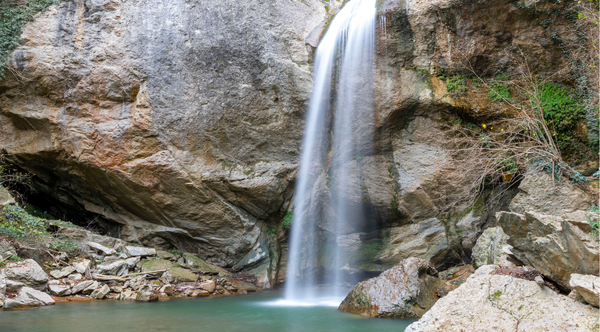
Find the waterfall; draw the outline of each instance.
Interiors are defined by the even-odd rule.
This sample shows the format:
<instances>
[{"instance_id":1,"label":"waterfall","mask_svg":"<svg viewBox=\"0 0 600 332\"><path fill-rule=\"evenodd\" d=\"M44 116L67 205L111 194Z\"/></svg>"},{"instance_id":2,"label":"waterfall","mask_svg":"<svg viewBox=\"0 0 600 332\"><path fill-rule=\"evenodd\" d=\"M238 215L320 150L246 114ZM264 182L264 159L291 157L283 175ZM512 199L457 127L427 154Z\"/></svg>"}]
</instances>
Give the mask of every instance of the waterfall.
<instances>
[{"instance_id":1,"label":"waterfall","mask_svg":"<svg viewBox=\"0 0 600 332\"><path fill-rule=\"evenodd\" d=\"M299 167L298 179L296 185L285 294L287 300L311 301L322 294L316 294L315 286L317 281L315 267L325 251L330 254L330 269L334 271L323 278L334 285L342 284L344 276L345 250L336 238L346 233L347 225L352 225L361 215L360 207L350 202L349 197L360 193L361 187L355 179L360 177L360 168L357 164L362 157L371 153L373 149L373 75L376 21L376 0L350 0L334 18L316 51L314 74L314 87L308 111ZM327 202L312 202L314 185L326 172L336 181L328 186L331 193ZM316 225L325 222L336 237L333 247L326 250L319 247L318 238L322 230ZM330 213L320 214L310 210L312 206L326 204L330 207Z\"/></svg>"}]
</instances>

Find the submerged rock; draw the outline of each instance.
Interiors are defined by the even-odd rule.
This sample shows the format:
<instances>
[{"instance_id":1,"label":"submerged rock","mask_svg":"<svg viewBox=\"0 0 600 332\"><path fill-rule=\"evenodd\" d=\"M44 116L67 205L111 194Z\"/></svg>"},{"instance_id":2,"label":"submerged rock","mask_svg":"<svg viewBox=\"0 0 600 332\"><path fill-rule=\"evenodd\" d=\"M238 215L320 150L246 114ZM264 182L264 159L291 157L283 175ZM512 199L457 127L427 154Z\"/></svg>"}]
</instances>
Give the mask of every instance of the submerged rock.
<instances>
[{"instance_id":1,"label":"submerged rock","mask_svg":"<svg viewBox=\"0 0 600 332\"><path fill-rule=\"evenodd\" d=\"M600 277L589 275L571 274L570 285L587 303L599 308L600 296Z\"/></svg>"},{"instance_id":2,"label":"submerged rock","mask_svg":"<svg viewBox=\"0 0 600 332\"><path fill-rule=\"evenodd\" d=\"M550 216L532 212L528 212L524 215L508 212L499 212L497 217L502 228L509 237L508 243L513 246L512 251L516 258L525 264L534 268L565 290L571 290L569 282L572 273L599 275L599 244L595 237L583 231L577 224L557 216Z\"/></svg>"},{"instance_id":3,"label":"submerged rock","mask_svg":"<svg viewBox=\"0 0 600 332\"><path fill-rule=\"evenodd\" d=\"M525 331L529 332L540 331L590 331L589 327L598 326L599 310L591 306L579 303L566 296L558 294L547 287L541 287L535 282L502 275L493 275L495 266L483 266L462 285L437 302L419 321L410 325L404 332L453 332L476 331L480 332L505 331Z\"/></svg>"},{"instance_id":4,"label":"submerged rock","mask_svg":"<svg viewBox=\"0 0 600 332\"><path fill-rule=\"evenodd\" d=\"M437 277L437 271L422 259L414 258L408 258L379 276L357 284L340 305L339 310L371 317L383 317L416 318L420 317L435 304L446 285L442 280Z\"/></svg>"},{"instance_id":5,"label":"submerged rock","mask_svg":"<svg viewBox=\"0 0 600 332\"><path fill-rule=\"evenodd\" d=\"M15 292L20 290L23 287L29 287L38 290L44 290L49 279L47 274L43 270L36 261L30 259L24 260L26 261L11 263L7 264L5 269L3 269L7 282L7 291Z\"/></svg>"}]
</instances>

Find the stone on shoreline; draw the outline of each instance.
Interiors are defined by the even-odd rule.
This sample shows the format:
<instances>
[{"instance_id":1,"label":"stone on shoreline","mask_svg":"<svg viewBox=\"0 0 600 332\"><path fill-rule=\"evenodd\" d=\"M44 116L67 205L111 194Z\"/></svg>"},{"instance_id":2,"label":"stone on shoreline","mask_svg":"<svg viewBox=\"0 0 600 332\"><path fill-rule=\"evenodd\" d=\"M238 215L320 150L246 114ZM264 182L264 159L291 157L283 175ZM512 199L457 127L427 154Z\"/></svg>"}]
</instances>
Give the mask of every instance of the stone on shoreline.
<instances>
[{"instance_id":1,"label":"stone on shoreline","mask_svg":"<svg viewBox=\"0 0 600 332\"><path fill-rule=\"evenodd\" d=\"M425 260L413 257L404 260L390 269L383 272L380 276L369 279L356 285L339 306L339 310L371 317L383 317L416 318L420 317L435 304L447 284L439 278L436 270L428 264Z\"/></svg>"},{"instance_id":2,"label":"stone on shoreline","mask_svg":"<svg viewBox=\"0 0 600 332\"><path fill-rule=\"evenodd\" d=\"M49 305L56 304L52 297L47 294L29 287L22 287L18 294L16 298L12 299L7 299L5 303L5 309L14 309L28 307L35 307L43 305Z\"/></svg>"},{"instance_id":3,"label":"stone on shoreline","mask_svg":"<svg viewBox=\"0 0 600 332\"><path fill-rule=\"evenodd\" d=\"M77 284L72 287L72 294L76 294L81 292L92 285L95 281L91 280L86 280Z\"/></svg>"},{"instance_id":4,"label":"stone on shoreline","mask_svg":"<svg viewBox=\"0 0 600 332\"><path fill-rule=\"evenodd\" d=\"M137 302L153 302L158 301L158 295L153 293L154 292L146 291L141 291L137 293L135 300Z\"/></svg>"},{"instance_id":5,"label":"stone on shoreline","mask_svg":"<svg viewBox=\"0 0 600 332\"><path fill-rule=\"evenodd\" d=\"M102 299L106 297L109 294L110 290L109 286L107 285L103 285L103 286L93 291L90 297L96 299Z\"/></svg>"},{"instance_id":6,"label":"stone on shoreline","mask_svg":"<svg viewBox=\"0 0 600 332\"><path fill-rule=\"evenodd\" d=\"M57 279L61 279L67 276L76 271L75 267L71 266L67 266L60 270L54 270L50 272L50 274L53 278Z\"/></svg>"},{"instance_id":7,"label":"stone on shoreline","mask_svg":"<svg viewBox=\"0 0 600 332\"><path fill-rule=\"evenodd\" d=\"M46 290L46 284L49 279L47 275L39 265L38 263L31 259L26 260L21 262L9 263L3 270L7 285L7 291L15 292L19 291L22 287L28 287L39 290Z\"/></svg>"},{"instance_id":8,"label":"stone on shoreline","mask_svg":"<svg viewBox=\"0 0 600 332\"><path fill-rule=\"evenodd\" d=\"M71 286L67 285L58 285L50 284L52 285L48 285L48 286L50 293L56 296L67 296L72 294Z\"/></svg>"}]
</instances>

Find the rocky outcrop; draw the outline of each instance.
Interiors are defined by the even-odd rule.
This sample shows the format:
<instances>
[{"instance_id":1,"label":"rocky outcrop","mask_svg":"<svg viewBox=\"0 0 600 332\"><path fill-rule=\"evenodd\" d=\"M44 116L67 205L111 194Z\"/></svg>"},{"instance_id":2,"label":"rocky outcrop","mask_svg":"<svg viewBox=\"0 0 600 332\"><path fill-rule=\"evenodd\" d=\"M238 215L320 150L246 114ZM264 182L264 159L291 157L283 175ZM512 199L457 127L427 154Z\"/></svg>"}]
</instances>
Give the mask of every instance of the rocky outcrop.
<instances>
[{"instance_id":1,"label":"rocky outcrop","mask_svg":"<svg viewBox=\"0 0 600 332\"><path fill-rule=\"evenodd\" d=\"M541 287L535 282L502 275L493 275L494 266L483 266L462 285L437 302L419 321L412 324L404 331L409 332L415 332L506 331L556 331L563 330L583 332L593 330L598 323L599 312L597 308L579 303L566 296L558 294L546 287Z\"/></svg>"},{"instance_id":2,"label":"rocky outcrop","mask_svg":"<svg viewBox=\"0 0 600 332\"><path fill-rule=\"evenodd\" d=\"M504 233L501 227L493 227L484 231L478 239L472 251L472 263L475 268L485 265L513 266L514 264L509 261L508 256L508 251L509 253L511 248L508 244L507 241L509 237Z\"/></svg>"},{"instance_id":3,"label":"rocky outcrop","mask_svg":"<svg viewBox=\"0 0 600 332\"><path fill-rule=\"evenodd\" d=\"M55 302L50 295L34 289L27 287L22 287L15 298L6 300L4 308L7 309L15 309L31 307L38 307L44 305L51 305L55 304Z\"/></svg>"},{"instance_id":4,"label":"rocky outcrop","mask_svg":"<svg viewBox=\"0 0 600 332\"><path fill-rule=\"evenodd\" d=\"M516 258L525 264L534 268L566 290L572 289L569 283L572 273L599 275L599 245L596 238L579 227L582 221L570 221L557 216L545 215L533 212L527 212L523 215L509 212L500 212L497 217L500 225L509 238L508 243L513 246L512 252Z\"/></svg>"},{"instance_id":5,"label":"rocky outcrop","mask_svg":"<svg viewBox=\"0 0 600 332\"><path fill-rule=\"evenodd\" d=\"M396 266L384 272L378 277L367 280L356 285L339 306L339 310L371 317L383 317L416 318L421 317L427 310L433 306L443 291L445 283L437 277L437 271L424 260L416 258L410 258L403 261Z\"/></svg>"},{"instance_id":6,"label":"rocky outcrop","mask_svg":"<svg viewBox=\"0 0 600 332\"><path fill-rule=\"evenodd\" d=\"M44 290L49 279L47 274L43 270L36 261L32 259L28 259L21 262L9 263L6 266L2 271L6 279L7 290L13 292L17 292L24 287L32 288L38 290Z\"/></svg>"},{"instance_id":7,"label":"rocky outcrop","mask_svg":"<svg viewBox=\"0 0 600 332\"><path fill-rule=\"evenodd\" d=\"M519 187L519 192L510 203L510 211L522 214L529 211L536 211L536 212L549 215L560 216L577 211L585 211L589 209L593 203L592 197L573 185L570 181L563 179L553 180L552 175L545 172L529 172L525 176Z\"/></svg>"},{"instance_id":8,"label":"rocky outcrop","mask_svg":"<svg viewBox=\"0 0 600 332\"><path fill-rule=\"evenodd\" d=\"M600 278L597 276L589 275L571 274L570 285L574 291L581 295L586 302L596 307L599 307L600 297Z\"/></svg>"}]
</instances>

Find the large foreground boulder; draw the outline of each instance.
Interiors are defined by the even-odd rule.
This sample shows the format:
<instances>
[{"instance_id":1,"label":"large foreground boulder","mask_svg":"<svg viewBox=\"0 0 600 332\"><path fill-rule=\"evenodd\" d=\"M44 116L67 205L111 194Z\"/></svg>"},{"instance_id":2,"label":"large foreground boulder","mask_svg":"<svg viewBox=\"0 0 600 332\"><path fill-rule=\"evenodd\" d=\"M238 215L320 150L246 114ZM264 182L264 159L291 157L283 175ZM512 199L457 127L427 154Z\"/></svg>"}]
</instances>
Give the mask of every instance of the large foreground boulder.
<instances>
[{"instance_id":1,"label":"large foreground boulder","mask_svg":"<svg viewBox=\"0 0 600 332\"><path fill-rule=\"evenodd\" d=\"M445 283L437 277L438 272L424 260L417 258L409 258L404 260L397 265L378 276L357 284L340 305L339 310L371 317L391 317L414 318L420 317L430 308L434 305L445 287Z\"/></svg>"},{"instance_id":2,"label":"large foreground boulder","mask_svg":"<svg viewBox=\"0 0 600 332\"><path fill-rule=\"evenodd\" d=\"M22 287L30 287L39 290L43 290L46 288L46 284L49 279L47 274L43 270L38 263L31 259L24 260L26 261L11 263L7 264L5 269L2 270L7 280L7 291L15 292L19 291Z\"/></svg>"},{"instance_id":3,"label":"large foreground boulder","mask_svg":"<svg viewBox=\"0 0 600 332\"><path fill-rule=\"evenodd\" d=\"M497 218L503 230L510 237L508 243L513 246L512 251L516 258L525 264L534 268L560 286L564 290L571 290L569 283L572 273L599 275L599 246L596 238L582 229L583 221L566 220L560 217L528 212L524 215L507 212L498 212Z\"/></svg>"},{"instance_id":4,"label":"large foreground boulder","mask_svg":"<svg viewBox=\"0 0 600 332\"><path fill-rule=\"evenodd\" d=\"M50 305L55 304L55 302L50 295L47 294L29 287L22 287L18 294L16 298L12 299L7 299L5 303L5 309L13 309L29 307L38 307L42 305Z\"/></svg>"},{"instance_id":5,"label":"large foreground boulder","mask_svg":"<svg viewBox=\"0 0 600 332\"><path fill-rule=\"evenodd\" d=\"M3 274L1 272L0 275L0 307L1 309L4 305L5 299L6 283L6 280Z\"/></svg>"},{"instance_id":6,"label":"large foreground boulder","mask_svg":"<svg viewBox=\"0 0 600 332\"><path fill-rule=\"evenodd\" d=\"M540 287L536 282L503 275L493 275L494 266L483 266L462 285L437 302L419 321L412 324L407 328L405 332L454 332L475 331L479 332L496 331L525 331L529 332L546 331L593 331L598 325L599 309L575 301L567 296L561 295L544 286Z\"/></svg>"}]
</instances>

